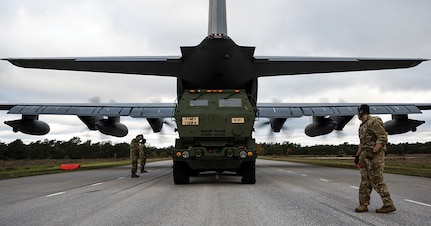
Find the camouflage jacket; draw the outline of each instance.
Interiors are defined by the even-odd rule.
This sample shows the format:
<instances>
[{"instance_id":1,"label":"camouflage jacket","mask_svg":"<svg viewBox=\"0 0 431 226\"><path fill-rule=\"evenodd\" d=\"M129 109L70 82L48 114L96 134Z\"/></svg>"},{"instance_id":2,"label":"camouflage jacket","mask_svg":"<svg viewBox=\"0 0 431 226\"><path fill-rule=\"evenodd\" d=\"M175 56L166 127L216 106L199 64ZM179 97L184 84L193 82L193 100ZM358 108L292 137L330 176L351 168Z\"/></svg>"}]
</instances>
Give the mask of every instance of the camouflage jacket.
<instances>
[{"instance_id":1,"label":"camouflage jacket","mask_svg":"<svg viewBox=\"0 0 431 226\"><path fill-rule=\"evenodd\" d=\"M386 130L385 130L383 122L380 117L367 116L369 117L363 122L361 124L358 132L360 141L360 145L362 149L363 150L372 149L377 143L381 143L383 145L382 150L386 151L386 145L388 140L388 136Z\"/></svg>"},{"instance_id":2,"label":"camouflage jacket","mask_svg":"<svg viewBox=\"0 0 431 226\"><path fill-rule=\"evenodd\" d=\"M139 140L138 141L135 137L134 139L132 139L130 146L130 156L133 160L134 159L138 158L139 148L140 145Z\"/></svg>"}]
</instances>

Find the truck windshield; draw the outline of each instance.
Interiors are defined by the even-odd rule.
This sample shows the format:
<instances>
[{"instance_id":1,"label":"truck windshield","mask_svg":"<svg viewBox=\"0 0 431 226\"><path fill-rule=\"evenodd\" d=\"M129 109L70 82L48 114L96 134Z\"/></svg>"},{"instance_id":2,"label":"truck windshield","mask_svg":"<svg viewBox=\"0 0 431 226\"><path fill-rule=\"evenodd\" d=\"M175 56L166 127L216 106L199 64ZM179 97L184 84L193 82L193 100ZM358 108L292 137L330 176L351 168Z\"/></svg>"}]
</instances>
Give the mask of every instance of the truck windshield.
<instances>
[{"instance_id":1,"label":"truck windshield","mask_svg":"<svg viewBox=\"0 0 431 226\"><path fill-rule=\"evenodd\" d=\"M206 99L194 99L190 100L190 106L208 106L208 100Z\"/></svg>"},{"instance_id":2,"label":"truck windshield","mask_svg":"<svg viewBox=\"0 0 431 226\"><path fill-rule=\"evenodd\" d=\"M219 107L240 107L242 106L242 102L240 98L229 98L227 99L219 99Z\"/></svg>"}]
</instances>

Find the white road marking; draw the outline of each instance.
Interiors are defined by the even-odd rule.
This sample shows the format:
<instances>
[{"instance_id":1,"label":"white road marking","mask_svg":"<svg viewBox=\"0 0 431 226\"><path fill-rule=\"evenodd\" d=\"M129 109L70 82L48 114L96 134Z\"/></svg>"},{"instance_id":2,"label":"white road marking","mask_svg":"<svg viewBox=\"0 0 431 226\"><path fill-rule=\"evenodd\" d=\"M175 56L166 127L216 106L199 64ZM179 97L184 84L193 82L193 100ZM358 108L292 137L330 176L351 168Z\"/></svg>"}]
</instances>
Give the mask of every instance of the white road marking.
<instances>
[{"instance_id":1,"label":"white road marking","mask_svg":"<svg viewBox=\"0 0 431 226\"><path fill-rule=\"evenodd\" d=\"M404 199L404 201L405 201L417 204L429 207L431 207L431 204L428 204L416 201L407 199Z\"/></svg>"},{"instance_id":2,"label":"white road marking","mask_svg":"<svg viewBox=\"0 0 431 226\"><path fill-rule=\"evenodd\" d=\"M126 177L119 177L121 178L117 178L120 180L124 179Z\"/></svg>"},{"instance_id":3,"label":"white road marking","mask_svg":"<svg viewBox=\"0 0 431 226\"><path fill-rule=\"evenodd\" d=\"M64 191L63 192L59 192L47 195L44 197L51 197L63 194L67 193Z\"/></svg>"},{"instance_id":4,"label":"white road marking","mask_svg":"<svg viewBox=\"0 0 431 226\"><path fill-rule=\"evenodd\" d=\"M329 180L321 178L319 179L322 181L328 182Z\"/></svg>"},{"instance_id":5,"label":"white road marking","mask_svg":"<svg viewBox=\"0 0 431 226\"><path fill-rule=\"evenodd\" d=\"M359 189L359 187L354 186L350 186L350 187L355 189Z\"/></svg>"},{"instance_id":6,"label":"white road marking","mask_svg":"<svg viewBox=\"0 0 431 226\"><path fill-rule=\"evenodd\" d=\"M280 171L284 171L284 169L278 168L276 168ZM287 172L292 174L294 172L289 170Z\"/></svg>"},{"instance_id":7,"label":"white road marking","mask_svg":"<svg viewBox=\"0 0 431 226\"><path fill-rule=\"evenodd\" d=\"M95 186L103 184L103 182L98 182L100 183L96 183L89 186Z\"/></svg>"},{"instance_id":8,"label":"white road marking","mask_svg":"<svg viewBox=\"0 0 431 226\"><path fill-rule=\"evenodd\" d=\"M308 175L304 174L302 174L300 175L306 177Z\"/></svg>"}]
</instances>

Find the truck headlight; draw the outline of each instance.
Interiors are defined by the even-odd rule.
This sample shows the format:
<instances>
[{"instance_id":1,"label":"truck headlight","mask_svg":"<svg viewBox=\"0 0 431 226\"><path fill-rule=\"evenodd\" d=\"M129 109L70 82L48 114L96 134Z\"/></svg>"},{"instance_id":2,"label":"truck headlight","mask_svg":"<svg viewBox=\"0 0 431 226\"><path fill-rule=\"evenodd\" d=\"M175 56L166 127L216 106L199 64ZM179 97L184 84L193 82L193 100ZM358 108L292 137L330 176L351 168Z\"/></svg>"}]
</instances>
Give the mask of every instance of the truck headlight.
<instances>
[{"instance_id":1,"label":"truck headlight","mask_svg":"<svg viewBox=\"0 0 431 226\"><path fill-rule=\"evenodd\" d=\"M190 153L187 151L183 151L182 153L182 157L187 159L188 158L190 157Z\"/></svg>"},{"instance_id":2,"label":"truck headlight","mask_svg":"<svg viewBox=\"0 0 431 226\"><path fill-rule=\"evenodd\" d=\"M247 152L245 151L240 151L239 155L241 159L242 158L246 158L247 156Z\"/></svg>"}]
</instances>

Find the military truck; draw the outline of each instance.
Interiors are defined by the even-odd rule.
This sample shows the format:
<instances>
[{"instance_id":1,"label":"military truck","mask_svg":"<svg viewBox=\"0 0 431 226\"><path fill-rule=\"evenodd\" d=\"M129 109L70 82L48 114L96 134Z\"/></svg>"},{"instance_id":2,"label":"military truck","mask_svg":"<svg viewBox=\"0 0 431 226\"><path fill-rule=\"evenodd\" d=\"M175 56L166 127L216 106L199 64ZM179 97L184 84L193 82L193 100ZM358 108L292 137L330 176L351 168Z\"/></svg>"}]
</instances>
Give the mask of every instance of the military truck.
<instances>
[{"instance_id":1,"label":"military truck","mask_svg":"<svg viewBox=\"0 0 431 226\"><path fill-rule=\"evenodd\" d=\"M184 92L175 109L174 115L177 126L177 130L180 138L176 139L175 145L175 149L172 154L173 162L173 175L175 184L187 184L190 180L190 176L198 176L201 172L210 171L215 171L216 173L233 172L242 177L241 182L245 184L255 184L255 178L256 144L252 136L253 127L256 114L256 110L251 103L245 91L246 90L232 89L222 90L218 89L214 90L195 90L191 89Z\"/></svg>"}]
</instances>

